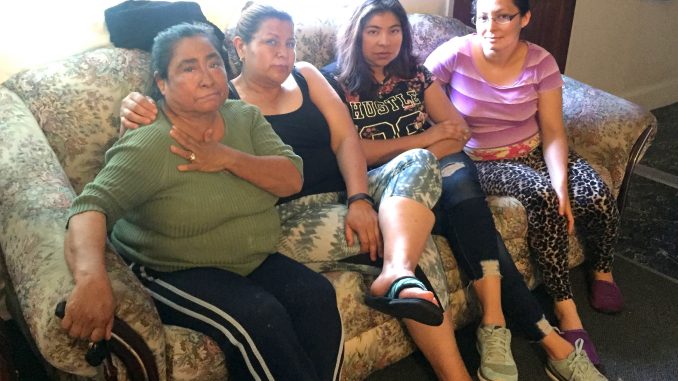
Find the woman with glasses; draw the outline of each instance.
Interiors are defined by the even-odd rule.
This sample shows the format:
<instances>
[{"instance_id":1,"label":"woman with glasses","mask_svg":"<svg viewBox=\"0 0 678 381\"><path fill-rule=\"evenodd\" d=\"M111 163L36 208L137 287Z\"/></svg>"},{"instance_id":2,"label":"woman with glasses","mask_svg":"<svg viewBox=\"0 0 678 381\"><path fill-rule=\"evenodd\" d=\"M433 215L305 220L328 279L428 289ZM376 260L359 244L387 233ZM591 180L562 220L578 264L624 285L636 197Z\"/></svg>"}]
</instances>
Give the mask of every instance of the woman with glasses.
<instances>
[{"instance_id":1,"label":"woman with glasses","mask_svg":"<svg viewBox=\"0 0 678 381\"><path fill-rule=\"evenodd\" d=\"M452 102L464 117L473 134L464 149L475 161L483 190L488 194L515 197L524 205L528 216L528 245L535 255L547 289L555 301L555 310L563 337L574 344L582 340L586 352L593 363L598 365L599 359L578 314L571 291L568 263L568 236L576 231L580 233L592 264L590 295L591 306L602 312L613 313L621 311L623 304L622 296L612 277L612 249L617 235L619 216L614 197L599 176L584 159L568 148L562 113L562 79L554 58L543 48L520 39L520 31L530 22L531 16L528 0L475 0L472 5L477 33L452 39L439 47L428 57L425 64L447 91Z\"/></svg>"}]
</instances>

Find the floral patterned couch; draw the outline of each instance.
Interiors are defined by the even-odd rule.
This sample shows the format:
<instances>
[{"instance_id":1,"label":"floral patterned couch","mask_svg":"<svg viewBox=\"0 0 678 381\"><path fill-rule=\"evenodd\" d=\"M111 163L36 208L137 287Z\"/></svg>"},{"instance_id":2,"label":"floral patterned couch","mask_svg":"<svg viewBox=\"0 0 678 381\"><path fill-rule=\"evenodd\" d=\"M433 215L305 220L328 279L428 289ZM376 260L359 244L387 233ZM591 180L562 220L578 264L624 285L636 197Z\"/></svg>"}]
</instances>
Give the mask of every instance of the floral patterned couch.
<instances>
[{"instance_id":1,"label":"floral patterned couch","mask_svg":"<svg viewBox=\"0 0 678 381\"><path fill-rule=\"evenodd\" d=\"M0 244L4 276L0 278L0 288L4 286L10 311L46 362L54 377L61 379L98 378L97 371L83 360L87 343L70 340L60 328L53 307L68 295L73 283L63 257L64 224L70 202L102 166L104 153L117 138L119 101L131 91L144 91L148 84L148 54L140 51L111 48L101 48L14 75L0 86ZM570 142L577 151L590 161L618 196L622 207L631 170L653 138L656 127L655 117L634 104L566 77L564 95L564 115ZM227 368L222 354L213 341L193 331L161 324L149 296L115 253L108 250L107 263L117 301L116 315L127 323L146 343L146 372L154 364L161 380L222 380L227 378ZM335 286L345 328L345 350L343 380L358 380L410 354L415 348L398 321L368 308L361 302L372 277L349 269L324 273ZM498 227L519 268L531 287L540 281L527 250L525 212L516 199L490 196L489 201ZM457 267L446 241L441 237L434 237L444 268L450 308L456 313L455 322L458 328L478 318L478 307ZM332 61L334 37L337 26L334 20L297 21L298 59L309 61L320 67ZM410 16L414 29L415 45L423 58L442 42L453 36L468 33L468 28L453 18L416 14ZM308 245L317 249L335 229L340 207L319 218L317 230L283 237L281 246ZM579 243L573 238L571 244L571 265L576 266L584 260ZM127 377L121 358L114 356L122 380Z\"/></svg>"}]
</instances>

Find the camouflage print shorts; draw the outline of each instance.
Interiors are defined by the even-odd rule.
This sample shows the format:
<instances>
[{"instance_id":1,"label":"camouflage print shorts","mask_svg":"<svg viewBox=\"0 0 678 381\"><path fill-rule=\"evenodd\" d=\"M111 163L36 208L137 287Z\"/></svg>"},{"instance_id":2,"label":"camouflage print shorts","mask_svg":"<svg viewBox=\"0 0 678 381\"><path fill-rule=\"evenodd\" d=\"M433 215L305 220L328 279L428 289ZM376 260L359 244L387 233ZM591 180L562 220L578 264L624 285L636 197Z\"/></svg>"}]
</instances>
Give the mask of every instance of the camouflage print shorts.
<instances>
[{"instance_id":1,"label":"camouflage print shorts","mask_svg":"<svg viewBox=\"0 0 678 381\"><path fill-rule=\"evenodd\" d=\"M344 233L344 219L347 211L345 192L309 195L278 206L282 227L282 231L277 250L319 272L343 270L354 271L372 275L378 274L380 270L376 267L339 262L343 259L360 254L360 247L358 241L351 246L347 245ZM414 149L403 153L382 166L368 172L369 192L377 203L386 197L397 196L411 198L431 208L437 201L441 191L441 183L437 160L428 150ZM429 236L419 264L431 283L444 309L449 305L449 295L446 278L437 248Z\"/></svg>"}]
</instances>

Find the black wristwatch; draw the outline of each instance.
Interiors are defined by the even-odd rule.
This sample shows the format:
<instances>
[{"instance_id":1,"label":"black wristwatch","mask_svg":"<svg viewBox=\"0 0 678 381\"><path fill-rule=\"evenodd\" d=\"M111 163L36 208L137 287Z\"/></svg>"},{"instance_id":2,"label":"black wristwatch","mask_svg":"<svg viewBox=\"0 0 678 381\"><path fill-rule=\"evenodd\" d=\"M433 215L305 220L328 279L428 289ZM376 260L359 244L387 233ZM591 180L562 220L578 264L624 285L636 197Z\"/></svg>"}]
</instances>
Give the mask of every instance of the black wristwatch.
<instances>
[{"instance_id":1,"label":"black wristwatch","mask_svg":"<svg viewBox=\"0 0 678 381\"><path fill-rule=\"evenodd\" d=\"M349 206L354 202L360 200L364 200L371 204L371 205L374 209L375 205L375 201L374 200L369 194L365 193L357 193L347 198L347 206Z\"/></svg>"}]
</instances>

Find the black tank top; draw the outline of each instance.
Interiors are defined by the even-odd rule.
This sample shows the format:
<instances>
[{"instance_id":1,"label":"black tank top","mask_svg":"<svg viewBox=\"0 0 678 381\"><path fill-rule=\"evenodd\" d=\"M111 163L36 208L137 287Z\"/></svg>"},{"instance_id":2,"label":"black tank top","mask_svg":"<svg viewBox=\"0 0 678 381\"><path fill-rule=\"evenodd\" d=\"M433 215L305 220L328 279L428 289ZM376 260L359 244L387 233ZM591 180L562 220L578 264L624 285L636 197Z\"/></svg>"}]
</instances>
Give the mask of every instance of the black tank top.
<instances>
[{"instance_id":1,"label":"black tank top","mask_svg":"<svg viewBox=\"0 0 678 381\"><path fill-rule=\"evenodd\" d=\"M301 191L294 195L280 199L278 203L283 203L303 196L328 192L345 191L346 187L333 151L331 147L329 125L320 111L311 100L308 85L301 73L295 67L292 74L302 92L302 106L291 113L264 116L284 143L291 145L293 149L303 160L303 167L304 183ZM229 80L229 99L241 99L235 88Z\"/></svg>"}]
</instances>

